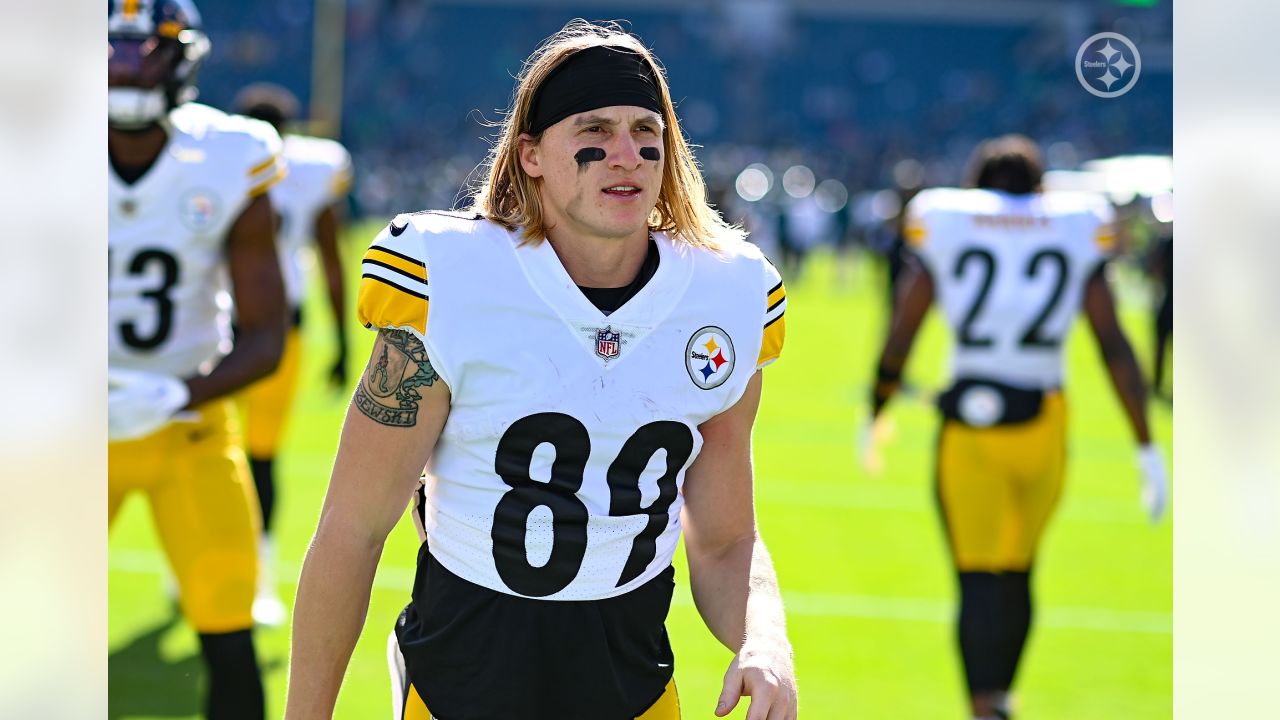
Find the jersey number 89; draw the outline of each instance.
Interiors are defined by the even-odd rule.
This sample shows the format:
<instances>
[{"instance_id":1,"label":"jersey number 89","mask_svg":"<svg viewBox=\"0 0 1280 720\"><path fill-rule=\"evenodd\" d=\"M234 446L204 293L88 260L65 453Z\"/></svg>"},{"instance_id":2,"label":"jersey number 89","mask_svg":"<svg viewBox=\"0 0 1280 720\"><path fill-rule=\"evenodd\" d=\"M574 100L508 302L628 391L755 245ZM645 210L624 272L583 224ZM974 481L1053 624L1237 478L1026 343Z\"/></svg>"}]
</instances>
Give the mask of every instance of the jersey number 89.
<instances>
[{"instance_id":1,"label":"jersey number 89","mask_svg":"<svg viewBox=\"0 0 1280 720\"><path fill-rule=\"evenodd\" d=\"M493 552L497 572L509 588L525 596L542 597L561 591L578 575L586 552L588 509L576 494L582 485L590 451L590 438L586 428L579 420L561 413L550 412L531 415L512 424L498 442L494 470L510 488L496 505L492 530ZM648 515L647 524L633 540L631 550L615 587L620 587L639 576L656 556L656 540L668 524L668 512L677 495L676 477L693 451L693 437L687 425L672 421L655 421L642 426L627 440L607 471L611 516ZM539 506L547 506L553 515L553 542L550 557L541 567L529 563L526 551L527 517ZM640 476L658 449L666 452L665 472L657 479L658 497L647 508L641 507ZM546 442L556 449L549 483L534 480L529 476L535 449Z\"/></svg>"}]
</instances>

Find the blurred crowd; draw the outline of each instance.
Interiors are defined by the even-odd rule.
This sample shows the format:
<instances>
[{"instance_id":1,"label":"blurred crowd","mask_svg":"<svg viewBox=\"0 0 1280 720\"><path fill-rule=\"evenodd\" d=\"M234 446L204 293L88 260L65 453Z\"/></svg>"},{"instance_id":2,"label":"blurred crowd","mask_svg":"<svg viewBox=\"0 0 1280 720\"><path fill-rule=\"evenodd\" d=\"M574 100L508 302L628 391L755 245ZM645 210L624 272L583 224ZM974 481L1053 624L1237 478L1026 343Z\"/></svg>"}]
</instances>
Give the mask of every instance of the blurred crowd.
<instances>
[{"instance_id":1,"label":"blurred crowd","mask_svg":"<svg viewBox=\"0 0 1280 720\"><path fill-rule=\"evenodd\" d=\"M782 2L653 4L640 11L603 3L576 6L506 3L427 2L422 0L350 0L346 9L342 123L337 136L353 153L357 173L353 203L356 214L380 217L407 210L453 206L475 165L484 158L493 129L485 124L500 118L514 74L535 44L575 14L594 19L624 16L666 62L686 131L726 212L750 222L762 244L776 243L783 254L827 241L840 245L860 236L859 225L892 211L892 202L875 191L960 182L967 154L981 138L1016 130L1040 140L1049 169L1074 169L1087 159L1139 152L1170 153L1172 145L1171 13L1168 5L1144 10L1092 1L1027 3L1053 12L978 13L957 21L939 2L942 19L837 12L842 3L803 5ZM225 107L238 88L254 80L274 81L292 89L305 105L311 100L314 3L310 0L227 0L204 11L215 49L201 81L203 100ZM1120 9L1126 12L1120 29L1146 52L1141 82L1121 100L1101 100L1082 91L1072 70L1078 39L1104 28L1115 29Z\"/></svg>"}]
</instances>

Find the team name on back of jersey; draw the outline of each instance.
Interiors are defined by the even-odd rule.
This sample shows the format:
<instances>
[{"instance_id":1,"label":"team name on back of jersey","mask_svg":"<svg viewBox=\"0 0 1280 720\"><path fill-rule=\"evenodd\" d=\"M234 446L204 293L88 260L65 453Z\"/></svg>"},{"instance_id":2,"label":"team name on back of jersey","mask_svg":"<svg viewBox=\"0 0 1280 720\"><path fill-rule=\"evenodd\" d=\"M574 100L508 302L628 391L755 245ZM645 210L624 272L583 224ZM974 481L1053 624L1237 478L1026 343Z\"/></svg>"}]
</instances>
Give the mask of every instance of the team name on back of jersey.
<instances>
[{"instance_id":1,"label":"team name on back of jersey","mask_svg":"<svg viewBox=\"0 0 1280 720\"><path fill-rule=\"evenodd\" d=\"M1009 214L973 214L970 219L975 226L982 228L990 228L1022 231L1040 229L1045 229L1051 227L1051 218L1043 215Z\"/></svg>"}]
</instances>

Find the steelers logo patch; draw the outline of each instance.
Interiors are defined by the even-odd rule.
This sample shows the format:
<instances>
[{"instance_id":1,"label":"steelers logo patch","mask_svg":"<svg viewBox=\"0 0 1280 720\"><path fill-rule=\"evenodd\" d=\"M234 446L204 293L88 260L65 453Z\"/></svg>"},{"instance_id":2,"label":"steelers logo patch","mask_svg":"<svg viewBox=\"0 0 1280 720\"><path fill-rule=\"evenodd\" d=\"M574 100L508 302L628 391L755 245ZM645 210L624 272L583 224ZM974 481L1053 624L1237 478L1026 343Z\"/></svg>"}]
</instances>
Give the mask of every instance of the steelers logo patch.
<instances>
[{"instance_id":1,"label":"steelers logo patch","mask_svg":"<svg viewBox=\"0 0 1280 720\"><path fill-rule=\"evenodd\" d=\"M957 409L960 416L967 424L977 427L987 427L995 424L1004 413L1004 401L1000 394L991 387L975 386L970 388L960 397Z\"/></svg>"},{"instance_id":2,"label":"steelers logo patch","mask_svg":"<svg viewBox=\"0 0 1280 720\"><path fill-rule=\"evenodd\" d=\"M686 367L693 382L701 389L708 390L718 387L725 382L732 373L735 363L735 356L731 339L721 328L713 326L706 326L693 333L687 345L685 353Z\"/></svg>"},{"instance_id":3,"label":"steelers logo patch","mask_svg":"<svg viewBox=\"0 0 1280 720\"><path fill-rule=\"evenodd\" d=\"M185 193L180 200L179 214L183 223L188 229L198 232L205 230L214 225L220 209L216 196L209 190L197 189Z\"/></svg>"}]
</instances>

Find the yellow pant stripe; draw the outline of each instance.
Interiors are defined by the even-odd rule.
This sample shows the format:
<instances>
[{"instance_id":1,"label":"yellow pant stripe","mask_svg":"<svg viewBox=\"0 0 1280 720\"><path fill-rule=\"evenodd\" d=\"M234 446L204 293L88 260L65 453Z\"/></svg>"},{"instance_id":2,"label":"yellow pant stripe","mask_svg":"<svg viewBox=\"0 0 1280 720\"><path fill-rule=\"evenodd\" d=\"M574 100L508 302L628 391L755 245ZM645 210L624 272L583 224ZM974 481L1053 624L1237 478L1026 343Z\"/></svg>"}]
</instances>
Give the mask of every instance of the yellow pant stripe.
<instances>
[{"instance_id":1,"label":"yellow pant stripe","mask_svg":"<svg viewBox=\"0 0 1280 720\"><path fill-rule=\"evenodd\" d=\"M402 720L431 720L431 715L429 710L413 685L411 683L409 686Z\"/></svg>"},{"instance_id":2,"label":"yellow pant stripe","mask_svg":"<svg viewBox=\"0 0 1280 720\"><path fill-rule=\"evenodd\" d=\"M680 720L680 707L677 689L673 678L668 683L662 696L636 720ZM414 686L409 684L402 720L431 720L430 712Z\"/></svg>"}]
</instances>

